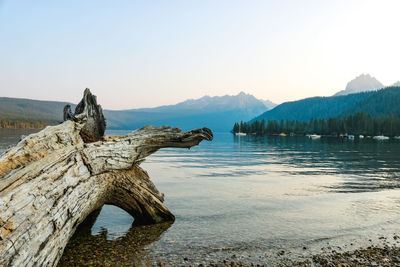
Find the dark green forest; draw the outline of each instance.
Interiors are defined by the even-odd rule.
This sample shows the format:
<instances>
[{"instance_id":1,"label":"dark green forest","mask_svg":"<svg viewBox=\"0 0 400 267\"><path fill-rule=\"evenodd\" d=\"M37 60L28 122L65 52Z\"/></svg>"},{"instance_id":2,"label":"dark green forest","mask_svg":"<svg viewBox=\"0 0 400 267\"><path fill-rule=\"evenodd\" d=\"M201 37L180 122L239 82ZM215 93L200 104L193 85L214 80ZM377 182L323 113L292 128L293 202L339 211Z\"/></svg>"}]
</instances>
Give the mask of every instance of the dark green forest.
<instances>
[{"instance_id":1,"label":"dark green forest","mask_svg":"<svg viewBox=\"0 0 400 267\"><path fill-rule=\"evenodd\" d=\"M345 117L340 117L325 119L311 119L307 122L303 122L295 120L264 120L258 121L258 120L248 123L245 122L235 123L233 129L233 133L241 132L259 135L271 135L283 133L288 134L298 134L302 135L307 134L313 134L337 136L341 134L347 134L373 136L380 135L390 136L391 137L400 135L400 120L399 116L392 115L382 116L372 116L369 114L360 112L353 115L349 115Z\"/></svg>"},{"instance_id":2,"label":"dark green forest","mask_svg":"<svg viewBox=\"0 0 400 267\"><path fill-rule=\"evenodd\" d=\"M262 119L269 120L295 120L304 122L308 121L312 118L319 118L328 119L334 117L338 117L342 114L350 110L360 102L373 95L377 92L364 92L360 93L342 96L324 97L313 97L291 102L285 102L271 110L266 112L255 118L251 121L262 121Z\"/></svg>"},{"instance_id":3,"label":"dark green forest","mask_svg":"<svg viewBox=\"0 0 400 267\"><path fill-rule=\"evenodd\" d=\"M375 117L388 116L392 114L400 117L400 87L388 87L377 91L365 92L342 96L324 97L317 97L309 98L297 101L283 103L271 110L264 113L250 121L251 124L253 121L272 120L286 120L304 122L308 122L313 118L324 119L326 120L330 118L343 118L352 114L361 113L365 113Z\"/></svg>"},{"instance_id":4,"label":"dark green forest","mask_svg":"<svg viewBox=\"0 0 400 267\"><path fill-rule=\"evenodd\" d=\"M360 113L366 113L371 115L375 117L384 116L395 115L400 117L400 87L389 87L377 91L365 98L357 102L352 108L348 109L341 114L341 116L346 116L351 114Z\"/></svg>"},{"instance_id":5,"label":"dark green forest","mask_svg":"<svg viewBox=\"0 0 400 267\"><path fill-rule=\"evenodd\" d=\"M47 124L56 124L62 121L63 117L63 110L64 106L69 103L64 102L48 101L44 101L25 99L14 98L0 97L0 120L4 120L16 122L44 122Z\"/></svg>"}]
</instances>

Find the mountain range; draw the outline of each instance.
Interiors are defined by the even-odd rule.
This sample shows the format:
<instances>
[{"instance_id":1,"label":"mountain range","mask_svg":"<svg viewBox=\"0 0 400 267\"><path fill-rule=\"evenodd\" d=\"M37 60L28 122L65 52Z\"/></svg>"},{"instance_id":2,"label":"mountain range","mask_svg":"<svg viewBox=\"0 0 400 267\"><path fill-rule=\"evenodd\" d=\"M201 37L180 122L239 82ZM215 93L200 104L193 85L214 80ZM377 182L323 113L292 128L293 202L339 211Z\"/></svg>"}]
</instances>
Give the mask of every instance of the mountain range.
<instances>
[{"instance_id":1,"label":"mountain range","mask_svg":"<svg viewBox=\"0 0 400 267\"><path fill-rule=\"evenodd\" d=\"M267 100L260 100L249 94L242 92L237 95L214 96L216 97L205 96L199 99L191 99L174 105L162 106L154 108L146 108L114 111L112 110L104 110L104 114L107 120L107 129L136 129L149 124L157 126L166 125L170 125L174 127L179 127L185 130L203 127L208 127L216 131L226 131L230 130L233 123L238 120L249 120L275 106L275 104ZM30 121L39 121L49 124L56 124L62 121L62 109L68 102L44 101L25 99L0 97L0 119Z\"/></svg>"},{"instance_id":2,"label":"mountain range","mask_svg":"<svg viewBox=\"0 0 400 267\"><path fill-rule=\"evenodd\" d=\"M108 122L108 129L135 129L150 124L157 126L168 125L179 127L185 130L203 127L208 127L216 131L227 131L231 129L232 123L238 120L249 120L275 106L272 102L267 102L260 100L249 94L242 92L234 96L229 95L212 97L206 96L199 99L192 99L173 105L162 106L154 108L146 108L129 110L115 111L105 110L104 114Z\"/></svg>"},{"instance_id":3,"label":"mountain range","mask_svg":"<svg viewBox=\"0 0 400 267\"><path fill-rule=\"evenodd\" d=\"M308 121L312 118L325 118L345 116L357 112L362 112L377 116L395 114L400 116L400 111L398 103L400 103L400 82L396 82L393 86L385 88L377 79L367 74L362 74L348 83L345 89L330 97L313 97L295 101L283 103L277 106L268 100L260 100L249 94L242 92L236 95L215 96L213 97L207 96L197 99L190 99L174 105L169 105L152 108L147 108L124 110L104 110L108 129L136 129L149 124L157 126L168 125L186 130L195 128L208 127L216 131L229 131L235 122L242 121L269 120L289 120ZM45 124L56 124L62 121L62 111L64 106L69 103L64 102L46 101L0 97L0 119L28 121L39 121Z\"/></svg>"}]
</instances>

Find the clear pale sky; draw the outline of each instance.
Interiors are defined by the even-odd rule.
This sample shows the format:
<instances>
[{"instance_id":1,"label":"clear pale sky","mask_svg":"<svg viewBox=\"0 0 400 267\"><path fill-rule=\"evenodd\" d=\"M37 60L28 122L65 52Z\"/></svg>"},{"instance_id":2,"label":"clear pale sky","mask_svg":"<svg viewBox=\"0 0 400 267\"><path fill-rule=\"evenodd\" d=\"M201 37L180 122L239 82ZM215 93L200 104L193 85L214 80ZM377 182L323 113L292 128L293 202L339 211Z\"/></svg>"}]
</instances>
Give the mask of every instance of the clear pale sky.
<instances>
[{"instance_id":1,"label":"clear pale sky","mask_svg":"<svg viewBox=\"0 0 400 267\"><path fill-rule=\"evenodd\" d=\"M347 82L362 73L369 73L387 86L400 80L400 23L399 19L400 1L378 1L356 0L332 1L328 0L268 1L199 0L163 1L108 1L72 0L64 1L0 0L0 96L18 97L76 102L80 100L84 88L89 87L104 107L110 109L124 109L172 104L191 98L230 94L237 94L240 90L277 103L319 95L324 96L331 95L345 87Z\"/></svg>"}]
</instances>

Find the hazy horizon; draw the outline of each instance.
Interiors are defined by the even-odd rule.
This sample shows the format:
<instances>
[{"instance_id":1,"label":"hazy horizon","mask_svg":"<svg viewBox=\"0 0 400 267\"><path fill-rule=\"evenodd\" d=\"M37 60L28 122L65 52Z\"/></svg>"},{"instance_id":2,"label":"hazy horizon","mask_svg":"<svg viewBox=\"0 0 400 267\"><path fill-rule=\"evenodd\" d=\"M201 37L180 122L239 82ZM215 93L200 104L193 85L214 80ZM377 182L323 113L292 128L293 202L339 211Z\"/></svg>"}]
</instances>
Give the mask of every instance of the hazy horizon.
<instances>
[{"instance_id":1,"label":"hazy horizon","mask_svg":"<svg viewBox=\"0 0 400 267\"><path fill-rule=\"evenodd\" d=\"M131 109L175 104L188 99L196 99L207 95L212 96L235 95L243 91L260 99L269 100L277 104L314 96L329 96L345 88L348 82L363 73L371 74L386 86L400 80L400 72L396 65L400 58L400 38L397 34L397 12L400 8L400 2L394 1L288 1L200 1L138 2L76 1L60 2L0 1L0 47L3 52L0 56L0 96L72 102L77 104L85 87L90 88L105 109Z\"/></svg>"},{"instance_id":2,"label":"hazy horizon","mask_svg":"<svg viewBox=\"0 0 400 267\"><path fill-rule=\"evenodd\" d=\"M120 108L114 108L116 109L110 108L106 108L107 110L116 111L122 110L139 109L154 108L164 106L171 106L184 102L194 100L198 100L207 97L213 98L214 97L236 96L243 93L249 95L252 95L248 93L244 91L241 91L236 94L215 95L204 95L198 98L190 98L177 102L156 106L149 107L129 108L122 109ZM73 104L78 104L78 103L82 98L82 94L83 96L84 88L82 91L81 99L77 102L72 102L64 100L41 99L22 97L2 96L0 96L0 98L3 97L17 99L25 99L39 101L50 101L63 102L67 102ZM269 99L264 99L258 98L253 95L252 96L256 97L258 100L265 101ZM94 91L90 88L89 88L94 95L96 91ZM277 103L271 102L275 105ZM102 105L102 103L98 104Z\"/></svg>"}]
</instances>

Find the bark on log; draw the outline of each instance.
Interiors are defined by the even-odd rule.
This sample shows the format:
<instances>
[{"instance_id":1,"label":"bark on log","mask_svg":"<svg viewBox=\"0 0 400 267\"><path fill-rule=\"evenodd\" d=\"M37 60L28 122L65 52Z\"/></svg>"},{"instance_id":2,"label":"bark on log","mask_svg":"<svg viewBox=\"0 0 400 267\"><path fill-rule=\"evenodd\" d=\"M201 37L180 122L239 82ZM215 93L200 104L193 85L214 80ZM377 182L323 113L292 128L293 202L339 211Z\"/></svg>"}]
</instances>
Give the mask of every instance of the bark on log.
<instances>
[{"instance_id":1,"label":"bark on log","mask_svg":"<svg viewBox=\"0 0 400 267\"><path fill-rule=\"evenodd\" d=\"M146 171L140 168L139 164L149 155L164 147L174 147L189 148L198 144L205 139L211 141L213 137L212 132L207 127L183 133L177 128L147 126L120 137L101 137L102 128L95 125L103 115L95 100L89 105L84 106L84 112L75 114L79 121L68 120L58 126L50 126L38 133L30 135L0 156L0 266L53 266L57 264L69 239L79 224L92 212L105 204L113 204L125 210L135 218L135 222L148 223L156 223L174 220L174 215L163 205L163 197L151 181ZM92 138L84 140L89 136L96 136L100 141L88 143ZM90 133L91 129L95 129L96 133ZM94 106L98 109L88 109Z\"/></svg>"}]
</instances>

